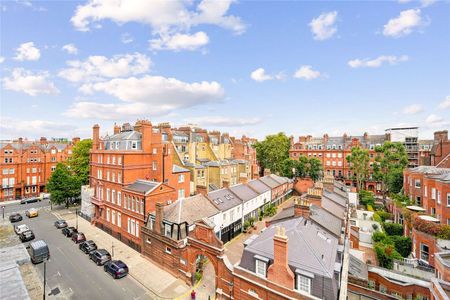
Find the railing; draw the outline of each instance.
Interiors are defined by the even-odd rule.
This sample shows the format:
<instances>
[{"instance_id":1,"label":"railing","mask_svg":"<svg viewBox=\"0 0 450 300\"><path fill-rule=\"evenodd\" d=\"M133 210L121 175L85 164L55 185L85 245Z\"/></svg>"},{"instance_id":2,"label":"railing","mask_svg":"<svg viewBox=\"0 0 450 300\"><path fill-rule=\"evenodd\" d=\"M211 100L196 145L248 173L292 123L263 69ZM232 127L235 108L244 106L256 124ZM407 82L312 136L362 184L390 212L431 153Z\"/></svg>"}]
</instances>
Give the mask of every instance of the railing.
<instances>
[{"instance_id":1,"label":"railing","mask_svg":"<svg viewBox=\"0 0 450 300\"><path fill-rule=\"evenodd\" d=\"M409 266L413 268L416 268L423 271L427 272L434 273L435 271L434 267L430 266L424 262L418 259L414 258L405 258L401 259L395 259L394 262L400 265Z\"/></svg>"}]
</instances>

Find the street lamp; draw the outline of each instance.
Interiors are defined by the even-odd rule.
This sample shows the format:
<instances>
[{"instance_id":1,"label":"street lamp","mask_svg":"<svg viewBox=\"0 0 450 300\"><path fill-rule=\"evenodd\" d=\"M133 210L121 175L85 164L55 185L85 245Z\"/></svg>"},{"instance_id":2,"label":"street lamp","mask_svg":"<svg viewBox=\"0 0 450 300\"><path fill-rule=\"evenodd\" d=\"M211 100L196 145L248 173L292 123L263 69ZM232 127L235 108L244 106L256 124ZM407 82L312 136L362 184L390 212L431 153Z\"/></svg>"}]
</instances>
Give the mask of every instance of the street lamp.
<instances>
[{"instance_id":1,"label":"street lamp","mask_svg":"<svg viewBox=\"0 0 450 300\"><path fill-rule=\"evenodd\" d=\"M76 228L78 231L78 209L76 209Z\"/></svg>"},{"instance_id":2,"label":"street lamp","mask_svg":"<svg viewBox=\"0 0 450 300\"><path fill-rule=\"evenodd\" d=\"M114 255L114 245L112 240L112 251L111 255L112 254L111 256L113 259Z\"/></svg>"},{"instance_id":3,"label":"street lamp","mask_svg":"<svg viewBox=\"0 0 450 300\"><path fill-rule=\"evenodd\" d=\"M5 206L3 205L2 207L2 211L3 219L5 218Z\"/></svg>"},{"instance_id":4,"label":"street lamp","mask_svg":"<svg viewBox=\"0 0 450 300\"><path fill-rule=\"evenodd\" d=\"M43 267L44 269L43 273L44 275L43 274L44 279L43 290L43 300L47 299L46 298L46 260L44 260L43 263L44 263Z\"/></svg>"}]
</instances>

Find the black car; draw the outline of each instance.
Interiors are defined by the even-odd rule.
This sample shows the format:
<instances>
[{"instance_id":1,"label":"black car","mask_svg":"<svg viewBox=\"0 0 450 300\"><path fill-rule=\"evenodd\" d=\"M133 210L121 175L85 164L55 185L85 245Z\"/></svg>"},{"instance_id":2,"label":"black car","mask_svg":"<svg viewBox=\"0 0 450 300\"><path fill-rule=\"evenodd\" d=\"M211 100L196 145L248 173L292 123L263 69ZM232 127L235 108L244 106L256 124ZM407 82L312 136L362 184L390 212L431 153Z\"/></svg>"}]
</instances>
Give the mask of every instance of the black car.
<instances>
[{"instance_id":1,"label":"black car","mask_svg":"<svg viewBox=\"0 0 450 300\"><path fill-rule=\"evenodd\" d=\"M79 249L83 251L86 254L88 254L96 250L97 250L97 246L94 241L90 240L84 242L79 244Z\"/></svg>"},{"instance_id":2,"label":"black car","mask_svg":"<svg viewBox=\"0 0 450 300\"><path fill-rule=\"evenodd\" d=\"M128 269L127 265L120 260L115 260L113 261L109 261L104 264L104 271L108 273L113 276L114 279L116 279L124 277L128 274Z\"/></svg>"},{"instance_id":3,"label":"black car","mask_svg":"<svg viewBox=\"0 0 450 300\"><path fill-rule=\"evenodd\" d=\"M25 242L33 240L35 238L34 233L30 230L26 231L25 231L20 234L19 237L22 242Z\"/></svg>"},{"instance_id":4,"label":"black car","mask_svg":"<svg viewBox=\"0 0 450 300\"><path fill-rule=\"evenodd\" d=\"M71 237L73 233L78 233L78 230L76 228L72 227L66 227L62 229L62 233L67 237Z\"/></svg>"},{"instance_id":5,"label":"black car","mask_svg":"<svg viewBox=\"0 0 450 300\"><path fill-rule=\"evenodd\" d=\"M21 214L17 213L15 213L9 216L9 218L10 222L13 223L17 222L22 221L23 218L22 218Z\"/></svg>"},{"instance_id":6,"label":"black car","mask_svg":"<svg viewBox=\"0 0 450 300\"><path fill-rule=\"evenodd\" d=\"M54 222L54 226L59 229L68 227L68 225L66 221L64 220L58 220Z\"/></svg>"},{"instance_id":7,"label":"black car","mask_svg":"<svg viewBox=\"0 0 450 300\"><path fill-rule=\"evenodd\" d=\"M37 197L34 197L30 198L22 199L20 202L20 204L34 203L40 201L41 201L41 199Z\"/></svg>"},{"instance_id":8,"label":"black car","mask_svg":"<svg viewBox=\"0 0 450 300\"><path fill-rule=\"evenodd\" d=\"M103 265L107 262L111 260L111 256L107 250L103 249L99 249L90 253L90 259L94 261L98 266Z\"/></svg>"}]
</instances>

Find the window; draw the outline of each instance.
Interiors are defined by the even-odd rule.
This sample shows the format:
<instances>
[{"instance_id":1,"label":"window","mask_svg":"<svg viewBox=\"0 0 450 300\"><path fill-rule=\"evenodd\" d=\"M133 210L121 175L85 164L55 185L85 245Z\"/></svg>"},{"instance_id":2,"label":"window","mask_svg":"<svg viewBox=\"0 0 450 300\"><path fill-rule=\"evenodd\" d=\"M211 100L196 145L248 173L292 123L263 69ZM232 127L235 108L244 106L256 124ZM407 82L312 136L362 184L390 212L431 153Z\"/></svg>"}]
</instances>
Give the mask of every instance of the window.
<instances>
[{"instance_id":1,"label":"window","mask_svg":"<svg viewBox=\"0 0 450 300\"><path fill-rule=\"evenodd\" d=\"M121 214L119 211L117 214L117 226L120 227L121 227Z\"/></svg>"},{"instance_id":2,"label":"window","mask_svg":"<svg viewBox=\"0 0 450 300\"><path fill-rule=\"evenodd\" d=\"M186 191L182 188L183 189L179 189L178 192L178 199L180 199L184 198L185 192Z\"/></svg>"},{"instance_id":3,"label":"window","mask_svg":"<svg viewBox=\"0 0 450 300\"><path fill-rule=\"evenodd\" d=\"M9 168L9 174L14 174L15 170L16 169L11 168L10 170Z\"/></svg>"},{"instance_id":4,"label":"window","mask_svg":"<svg viewBox=\"0 0 450 300\"><path fill-rule=\"evenodd\" d=\"M415 188L420 188L421 187L421 183L419 179L416 179L415 182Z\"/></svg>"},{"instance_id":5,"label":"window","mask_svg":"<svg viewBox=\"0 0 450 300\"><path fill-rule=\"evenodd\" d=\"M171 252L171 248L170 247L166 247L165 252L169 254L173 253Z\"/></svg>"},{"instance_id":6,"label":"window","mask_svg":"<svg viewBox=\"0 0 450 300\"><path fill-rule=\"evenodd\" d=\"M438 189L437 194L437 203L440 204L441 204L441 193Z\"/></svg>"},{"instance_id":7,"label":"window","mask_svg":"<svg viewBox=\"0 0 450 300\"><path fill-rule=\"evenodd\" d=\"M135 236L138 237L139 237L139 233L140 229L139 225L139 221L136 221L136 231Z\"/></svg>"},{"instance_id":8,"label":"window","mask_svg":"<svg viewBox=\"0 0 450 300\"><path fill-rule=\"evenodd\" d=\"M115 198L116 194L116 192L117 191L113 190L111 192L111 202L115 204L116 200Z\"/></svg>"},{"instance_id":9,"label":"window","mask_svg":"<svg viewBox=\"0 0 450 300\"><path fill-rule=\"evenodd\" d=\"M110 156L107 156L107 164L110 164Z\"/></svg>"},{"instance_id":10,"label":"window","mask_svg":"<svg viewBox=\"0 0 450 300\"><path fill-rule=\"evenodd\" d=\"M144 200L141 200L140 203L140 213L143 214L144 214Z\"/></svg>"},{"instance_id":11,"label":"window","mask_svg":"<svg viewBox=\"0 0 450 300\"><path fill-rule=\"evenodd\" d=\"M106 201L109 202L110 200L110 189L107 189L106 192Z\"/></svg>"},{"instance_id":12,"label":"window","mask_svg":"<svg viewBox=\"0 0 450 300\"><path fill-rule=\"evenodd\" d=\"M266 276L266 262L256 259L256 265L255 270L256 274L260 276L265 278Z\"/></svg>"},{"instance_id":13,"label":"window","mask_svg":"<svg viewBox=\"0 0 450 300\"><path fill-rule=\"evenodd\" d=\"M297 290L305 292L309 294L311 293L311 279L305 276L299 275L297 275Z\"/></svg>"},{"instance_id":14,"label":"window","mask_svg":"<svg viewBox=\"0 0 450 300\"><path fill-rule=\"evenodd\" d=\"M447 206L450 206L450 193L447 193Z\"/></svg>"},{"instance_id":15,"label":"window","mask_svg":"<svg viewBox=\"0 0 450 300\"><path fill-rule=\"evenodd\" d=\"M110 171L107 171L107 181L110 181Z\"/></svg>"},{"instance_id":16,"label":"window","mask_svg":"<svg viewBox=\"0 0 450 300\"><path fill-rule=\"evenodd\" d=\"M56 166L51 166L51 170L52 172L56 170Z\"/></svg>"},{"instance_id":17,"label":"window","mask_svg":"<svg viewBox=\"0 0 450 300\"><path fill-rule=\"evenodd\" d=\"M433 187L431 190L431 199L436 200L436 189Z\"/></svg>"},{"instance_id":18,"label":"window","mask_svg":"<svg viewBox=\"0 0 450 300\"><path fill-rule=\"evenodd\" d=\"M387 293L387 288L383 285L380 284L379 289L379 291L383 293Z\"/></svg>"},{"instance_id":19,"label":"window","mask_svg":"<svg viewBox=\"0 0 450 300\"><path fill-rule=\"evenodd\" d=\"M115 174L113 171L111 175L112 175L112 177L111 181L114 182L115 182Z\"/></svg>"},{"instance_id":20,"label":"window","mask_svg":"<svg viewBox=\"0 0 450 300\"><path fill-rule=\"evenodd\" d=\"M428 197L427 192L427 187L425 184L424 189L424 197Z\"/></svg>"},{"instance_id":21,"label":"window","mask_svg":"<svg viewBox=\"0 0 450 300\"><path fill-rule=\"evenodd\" d=\"M97 170L97 177L98 179L102 179L102 170Z\"/></svg>"},{"instance_id":22,"label":"window","mask_svg":"<svg viewBox=\"0 0 450 300\"><path fill-rule=\"evenodd\" d=\"M3 175L7 175L8 173L8 169L3 169L3 173L2 171Z\"/></svg>"},{"instance_id":23,"label":"window","mask_svg":"<svg viewBox=\"0 0 450 300\"><path fill-rule=\"evenodd\" d=\"M121 206L119 205L121 205L121 193L119 190L117 193L117 205Z\"/></svg>"},{"instance_id":24,"label":"window","mask_svg":"<svg viewBox=\"0 0 450 300\"><path fill-rule=\"evenodd\" d=\"M152 168L155 172L157 169L157 163L158 162L154 161L152 163Z\"/></svg>"},{"instance_id":25,"label":"window","mask_svg":"<svg viewBox=\"0 0 450 300\"><path fill-rule=\"evenodd\" d=\"M113 209L111 215L112 215L111 220L112 220L111 223L113 224L117 223L115 222L116 218L116 213Z\"/></svg>"},{"instance_id":26,"label":"window","mask_svg":"<svg viewBox=\"0 0 450 300\"><path fill-rule=\"evenodd\" d=\"M121 182L122 180L121 173L119 172L117 175L117 182L119 183L123 183Z\"/></svg>"},{"instance_id":27,"label":"window","mask_svg":"<svg viewBox=\"0 0 450 300\"><path fill-rule=\"evenodd\" d=\"M428 264L429 256L429 249L428 245L421 243L420 246L420 259L426 261Z\"/></svg>"},{"instance_id":28,"label":"window","mask_svg":"<svg viewBox=\"0 0 450 300\"><path fill-rule=\"evenodd\" d=\"M370 289L374 289L375 287L375 281L371 280L368 280L368 288Z\"/></svg>"},{"instance_id":29,"label":"window","mask_svg":"<svg viewBox=\"0 0 450 300\"><path fill-rule=\"evenodd\" d=\"M115 164L116 162L116 157L114 156L112 156L112 164Z\"/></svg>"},{"instance_id":30,"label":"window","mask_svg":"<svg viewBox=\"0 0 450 300\"><path fill-rule=\"evenodd\" d=\"M172 226L168 224L164 224L164 235L168 237L171 237L172 232L171 227Z\"/></svg>"},{"instance_id":31,"label":"window","mask_svg":"<svg viewBox=\"0 0 450 300\"><path fill-rule=\"evenodd\" d=\"M178 181L179 183L183 183L184 181L184 174L180 174L179 176L178 174Z\"/></svg>"},{"instance_id":32,"label":"window","mask_svg":"<svg viewBox=\"0 0 450 300\"><path fill-rule=\"evenodd\" d=\"M151 239L149 238L147 238L146 241L147 244L151 244Z\"/></svg>"},{"instance_id":33,"label":"window","mask_svg":"<svg viewBox=\"0 0 450 300\"><path fill-rule=\"evenodd\" d=\"M153 148L152 151L153 154L157 154L157 148Z\"/></svg>"},{"instance_id":34,"label":"window","mask_svg":"<svg viewBox=\"0 0 450 300\"><path fill-rule=\"evenodd\" d=\"M32 173L36 173L37 172L37 168L32 168Z\"/></svg>"},{"instance_id":35,"label":"window","mask_svg":"<svg viewBox=\"0 0 450 300\"><path fill-rule=\"evenodd\" d=\"M118 165L121 165L122 163L122 158L120 155L118 158Z\"/></svg>"},{"instance_id":36,"label":"window","mask_svg":"<svg viewBox=\"0 0 450 300\"><path fill-rule=\"evenodd\" d=\"M110 210L111 209L107 208L106 213L106 218L109 223L110 220Z\"/></svg>"},{"instance_id":37,"label":"window","mask_svg":"<svg viewBox=\"0 0 450 300\"><path fill-rule=\"evenodd\" d=\"M130 234L135 235L136 224L134 220L131 220L130 227Z\"/></svg>"}]
</instances>

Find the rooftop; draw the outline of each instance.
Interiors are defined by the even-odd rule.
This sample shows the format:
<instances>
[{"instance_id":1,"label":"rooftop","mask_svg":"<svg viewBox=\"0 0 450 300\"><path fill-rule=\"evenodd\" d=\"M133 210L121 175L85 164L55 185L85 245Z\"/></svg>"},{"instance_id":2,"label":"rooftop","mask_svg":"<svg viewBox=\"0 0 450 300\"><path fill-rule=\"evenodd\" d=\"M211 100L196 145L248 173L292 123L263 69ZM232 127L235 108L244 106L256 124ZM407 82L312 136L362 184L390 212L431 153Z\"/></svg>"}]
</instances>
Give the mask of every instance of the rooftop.
<instances>
[{"instance_id":1,"label":"rooftop","mask_svg":"<svg viewBox=\"0 0 450 300\"><path fill-rule=\"evenodd\" d=\"M231 190L227 188L223 188L218 190L212 191L207 194L207 196L217 208L221 211L225 211L231 208L238 206L242 204L242 200L239 198L234 194L233 194Z\"/></svg>"},{"instance_id":2,"label":"rooftop","mask_svg":"<svg viewBox=\"0 0 450 300\"><path fill-rule=\"evenodd\" d=\"M155 189L155 188L161 184L160 182L150 181L138 179L133 183L124 187L128 190L130 190L139 193L146 194L150 192Z\"/></svg>"},{"instance_id":3,"label":"rooftop","mask_svg":"<svg viewBox=\"0 0 450 300\"><path fill-rule=\"evenodd\" d=\"M193 224L198 221L206 217L210 217L220 212L206 197L201 194L196 195L185 199L180 199L171 204L164 207L164 219L170 222L178 224L185 222L189 224Z\"/></svg>"},{"instance_id":4,"label":"rooftop","mask_svg":"<svg viewBox=\"0 0 450 300\"><path fill-rule=\"evenodd\" d=\"M238 185L231 186L229 189L240 198L244 202L248 201L255 198L259 196L260 195L248 186L244 184L236 184Z\"/></svg>"}]
</instances>

